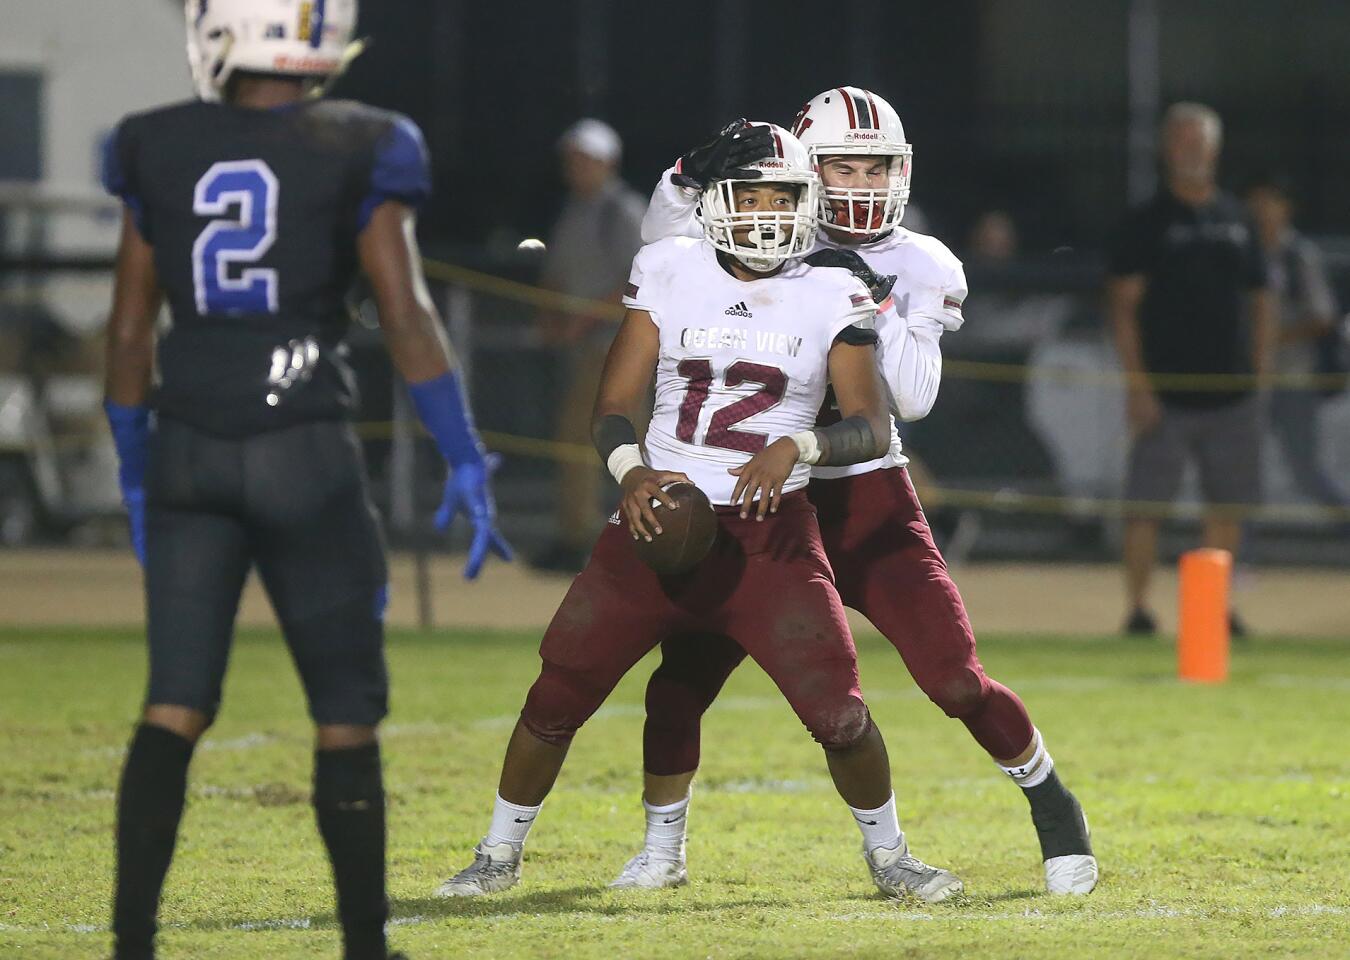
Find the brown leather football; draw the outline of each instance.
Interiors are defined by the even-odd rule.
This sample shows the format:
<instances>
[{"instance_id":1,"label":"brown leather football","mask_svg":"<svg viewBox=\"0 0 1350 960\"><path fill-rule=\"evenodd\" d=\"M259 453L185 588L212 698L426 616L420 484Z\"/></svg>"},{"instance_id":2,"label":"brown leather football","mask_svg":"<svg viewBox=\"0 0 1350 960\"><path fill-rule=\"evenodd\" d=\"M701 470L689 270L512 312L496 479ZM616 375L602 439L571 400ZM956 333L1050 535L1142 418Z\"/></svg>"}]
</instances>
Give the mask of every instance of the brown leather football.
<instances>
[{"instance_id":1,"label":"brown leather football","mask_svg":"<svg viewBox=\"0 0 1350 960\"><path fill-rule=\"evenodd\" d=\"M642 538L633 543L641 560L659 575L666 576L684 573L692 569L707 555L716 537L718 525L716 515L705 493L692 483L680 481L665 487L670 497L678 503L678 509L673 510L660 503L655 503L653 509L663 532L653 536L651 543Z\"/></svg>"}]
</instances>

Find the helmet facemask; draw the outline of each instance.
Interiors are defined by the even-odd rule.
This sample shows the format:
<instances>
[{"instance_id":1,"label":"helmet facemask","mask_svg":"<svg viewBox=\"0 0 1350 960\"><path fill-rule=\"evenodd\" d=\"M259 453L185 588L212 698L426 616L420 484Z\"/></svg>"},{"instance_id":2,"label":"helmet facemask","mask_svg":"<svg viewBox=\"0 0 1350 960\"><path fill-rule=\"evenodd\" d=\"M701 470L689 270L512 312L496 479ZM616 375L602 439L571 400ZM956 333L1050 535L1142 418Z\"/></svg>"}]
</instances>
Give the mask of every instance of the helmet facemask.
<instances>
[{"instance_id":1,"label":"helmet facemask","mask_svg":"<svg viewBox=\"0 0 1350 960\"><path fill-rule=\"evenodd\" d=\"M766 171L760 180L716 180L703 191L699 211L706 239L715 248L736 258L742 265L757 273L769 273L792 257L801 256L814 243L819 195L819 180L813 172L785 171L776 175ZM771 186L777 184L789 186L795 190L795 201L791 209L739 211L737 201L737 187Z\"/></svg>"},{"instance_id":2,"label":"helmet facemask","mask_svg":"<svg viewBox=\"0 0 1350 960\"><path fill-rule=\"evenodd\" d=\"M817 218L820 226L833 232L862 237L875 237L893 230L902 220L910 193L912 155L909 145L905 143L901 152L889 157L886 187L880 188L855 188L825 185L822 164L829 157L843 157L865 161L879 159L874 153L852 153L841 150L813 150L812 155L822 182Z\"/></svg>"},{"instance_id":3,"label":"helmet facemask","mask_svg":"<svg viewBox=\"0 0 1350 960\"><path fill-rule=\"evenodd\" d=\"M822 175L822 194L818 217L820 227L837 238L875 239L891 231L901 223L910 192L912 150L897 112L888 101L863 87L841 86L825 90L804 104L794 122L793 133L808 150L813 167ZM861 188L825 185L826 163L833 158L869 163L869 169L879 161L887 162L886 186L867 185Z\"/></svg>"}]
</instances>

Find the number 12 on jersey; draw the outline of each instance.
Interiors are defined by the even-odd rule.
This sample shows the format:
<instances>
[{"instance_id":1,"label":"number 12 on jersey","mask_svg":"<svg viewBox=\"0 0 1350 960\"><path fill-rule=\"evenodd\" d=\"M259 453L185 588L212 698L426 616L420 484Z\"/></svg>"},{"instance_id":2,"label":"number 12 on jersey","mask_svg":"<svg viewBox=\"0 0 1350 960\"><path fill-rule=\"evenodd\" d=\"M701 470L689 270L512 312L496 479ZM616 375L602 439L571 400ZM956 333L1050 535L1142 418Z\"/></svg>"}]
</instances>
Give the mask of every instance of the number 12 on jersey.
<instances>
[{"instance_id":1,"label":"number 12 on jersey","mask_svg":"<svg viewBox=\"0 0 1350 960\"><path fill-rule=\"evenodd\" d=\"M241 265L256 264L272 247L277 238L278 179L265 161L257 159L215 163L196 184L193 209L196 215L214 217L197 238L192 249L195 302L199 314L258 314L278 312L278 275L276 269L246 266L236 277L231 272Z\"/></svg>"},{"instance_id":2,"label":"number 12 on jersey","mask_svg":"<svg viewBox=\"0 0 1350 960\"><path fill-rule=\"evenodd\" d=\"M710 419L701 444L753 454L767 446L768 434L730 429L736 424L774 407L783 399L788 383L786 374L780 368L741 359L728 366L722 379L728 388L751 382L762 386L760 390L729 404L715 412ZM701 411L708 398L713 377L712 361L708 359L691 358L680 361L676 372L690 382L679 410L676 433L679 440L696 445L696 432Z\"/></svg>"}]
</instances>

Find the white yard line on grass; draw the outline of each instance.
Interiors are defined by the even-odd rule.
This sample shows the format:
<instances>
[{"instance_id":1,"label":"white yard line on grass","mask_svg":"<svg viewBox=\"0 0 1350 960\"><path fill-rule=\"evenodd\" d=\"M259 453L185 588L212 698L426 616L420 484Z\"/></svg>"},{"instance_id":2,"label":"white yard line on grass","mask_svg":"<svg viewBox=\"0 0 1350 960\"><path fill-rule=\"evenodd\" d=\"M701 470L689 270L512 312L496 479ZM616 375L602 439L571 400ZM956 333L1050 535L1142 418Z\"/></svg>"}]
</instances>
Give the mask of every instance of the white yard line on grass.
<instances>
[{"instance_id":1,"label":"white yard line on grass","mask_svg":"<svg viewBox=\"0 0 1350 960\"><path fill-rule=\"evenodd\" d=\"M1051 922L1063 920L1089 920L1214 919L1237 917L1268 920L1350 916L1350 908L1328 904L1282 906L1260 911L1231 907L1212 908L1174 907L1156 904L1131 910L1094 911L1089 908L1059 912L1046 912L1030 908L1019 911L964 911L958 908L936 912L918 910L857 912L818 918L822 922L845 922L852 923L872 921L894 924L895 920L1005 923L1018 921ZM58 932L77 934L105 934L107 927L85 924L45 923L37 925L16 925L0 923L0 932L32 934ZM235 924L228 928L243 931L306 930L313 928L313 918L267 918ZM608 915L586 911L572 911L556 915L582 921L650 922L650 915L636 912L630 916ZM415 915L391 919L389 927L419 926L453 918ZM495 919L499 921L515 918L534 920L538 912L526 909L516 913L496 914ZM163 926L174 929L186 929L184 924L170 923Z\"/></svg>"}]
</instances>

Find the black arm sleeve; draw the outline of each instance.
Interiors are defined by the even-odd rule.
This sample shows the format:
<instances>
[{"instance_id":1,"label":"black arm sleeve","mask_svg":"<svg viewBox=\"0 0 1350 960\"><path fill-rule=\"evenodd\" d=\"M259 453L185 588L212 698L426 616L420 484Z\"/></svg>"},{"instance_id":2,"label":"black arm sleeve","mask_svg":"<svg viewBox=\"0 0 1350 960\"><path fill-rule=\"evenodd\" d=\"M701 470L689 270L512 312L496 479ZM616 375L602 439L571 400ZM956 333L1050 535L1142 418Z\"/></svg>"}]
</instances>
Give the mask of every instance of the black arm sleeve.
<instances>
[{"instance_id":1,"label":"black arm sleeve","mask_svg":"<svg viewBox=\"0 0 1350 960\"><path fill-rule=\"evenodd\" d=\"M635 428L629 418L614 414L608 414L593 422L592 427L592 437L593 443L603 462L608 463L609 457L616 448L628 444L636 444L638 440Z\"/></svg>"},{"instance_id":2,"label":"black arm sleeve","mask_svg":"<svg viewBox=\"0 0 1350 960\"><path fill-rule=\"evenodd\" d=\"M863 416L852 416L825 427L816 427L814 431L820 447L820 456L815 465L821 466L844 466L867 461L882 455L885 451L880 445L869 420Z\"/></svg>"},{"instance_id":3,"label":"black arm sleeve","mask_svg":"<svg viewBox=\"0 0 1350 960\"><path fill-rule=\"evenodd\" d=\"M836 335L834 342L855 346L869 346L876 345L879 341L879 336L876 330L860 327L855 324L844 328Z\"/></svg>"}]
</instances>

